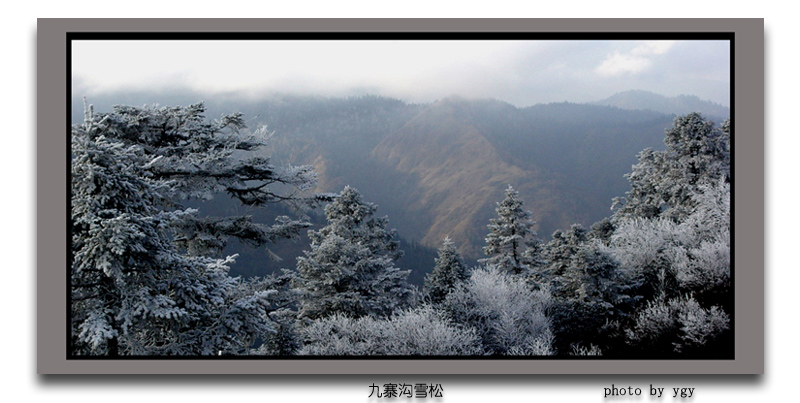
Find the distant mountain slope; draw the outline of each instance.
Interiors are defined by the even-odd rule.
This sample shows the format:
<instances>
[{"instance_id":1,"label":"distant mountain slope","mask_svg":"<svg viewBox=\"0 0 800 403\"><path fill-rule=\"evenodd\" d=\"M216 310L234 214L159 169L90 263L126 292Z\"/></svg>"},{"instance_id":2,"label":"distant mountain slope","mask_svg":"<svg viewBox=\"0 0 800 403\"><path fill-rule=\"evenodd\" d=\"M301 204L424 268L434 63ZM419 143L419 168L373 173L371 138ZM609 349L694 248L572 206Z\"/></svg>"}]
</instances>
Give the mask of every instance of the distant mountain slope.
<instances>
[{"instance_id":1,"label":"distant mountain slope","mask_svg":"<svg viewBox=\"0 0 800 403\"><path fill-rule=\"evenodd\" d=\"M379 204L378 215L388 215L390 227L397 228L399 236L420 247L438 247L445 236L452 237L470 262L480 257L489 220L494 217L495 203L503 199L503 190L510 184L519 191L538 224L536 230L543 239L548 239L554 230L567 228L575 222L587 226L609 215L612 197L623 195L629 186L623 176L636 161L636 156L644 147L663 148L664 129L672 125L672 116L657 112L596 105L565 103L537 105L521 109L497 100L471 100L453 97L430 104L409 104L399 100L372 96L345 98L274 96L257 100L226 98L207 99L208 118L216 118L222 113L243 112L251 128L265 123L275 134L266 153L277 163L312 164L319 175L319 191L339 192L346 184L357 188L365 200ZM126 97L124 103L138 105L157 102L163 105L195 103L203 99L182 94L172 94L164 99ZM109 95L108 99L90 100L99 112L119 102ZM77 99L73 101L73 120L82 119L82 104ZM409 261L416 265L430 252L420 249ZM259 264L264 258L249 258L243 253L239 261L244 264ZM292 257L280 267L292 267ZM304 247L286 245L290 250Z\"/></svg>"},{"instance_id":2,"label":"distant mountain slope","mask_svg":"<svg viewBox=\"0 0 800 403\"><path fill-rule=\"evenodd\" d=\"M629 111L611 107L563 103L520 108L496 100L469 100L453 97L427 105L396 104L382 98L370 99L370 108L346 108L347 103L364 103L358 99L329 101L329 108L315 108L315 117L292 122L272 106L262 117L276 133L270 153L279 160L314 165L320 177L319 191L340 191L346 184L356 187L366 199L379 205L379 214L386 214L401 236L429 247L438 247L445 236L450 236L469 259L480 258L489 220L494 216L495 203L502 199L504 189L510 184L518 190L538 223L536 230L547 240L554 230L581 223L587 226L608 215L612 197L623 195L628 185L623 176L636 161L635 154L647 147L662 148L663 131L671 124L672 117L650 111Z\"/></svg>"},{"instance_id":3,"label":"distant mountain slope","mask_svg":"<svg viewBox=\"0 0 800 403\"><path fill-rule=\"evenodd\" d=\"M420 237L423 245L439 245L446 236L451 237L466 255L480 256L484 236L496 202L502 200L502 192L510 183L528 195L536 194L540 197L531 197L527 207L548 218L560 214L557 201L564 200L553 180L536 168L523 169L506 161L482 131L460 113L467 102L448 98L433 104L397 131L386 137L371 153L376 161L398 172L407 172L415 178L416 186L410 189L403 189L403 220L413 224L411 232Z\"/></svg>"},{"instance_id":4,"label":"distant mountain slope","mask_svg":"<svg viewBox=\"0 0 800 403\"><path fill-rule=\"evenodd\" d=\"M658 112L668 114L684 115L693 112L699 112L711 119L718 121L722 119L730 117L730 108L721 105L710 101L702 100L698 96L685 95L681 95L673 97L668 97L647 91L639 90L632 90L615 94L608 98L592 103L598 105L613 106L624 109L647 109Z\"/></svg>"}]
</instances>

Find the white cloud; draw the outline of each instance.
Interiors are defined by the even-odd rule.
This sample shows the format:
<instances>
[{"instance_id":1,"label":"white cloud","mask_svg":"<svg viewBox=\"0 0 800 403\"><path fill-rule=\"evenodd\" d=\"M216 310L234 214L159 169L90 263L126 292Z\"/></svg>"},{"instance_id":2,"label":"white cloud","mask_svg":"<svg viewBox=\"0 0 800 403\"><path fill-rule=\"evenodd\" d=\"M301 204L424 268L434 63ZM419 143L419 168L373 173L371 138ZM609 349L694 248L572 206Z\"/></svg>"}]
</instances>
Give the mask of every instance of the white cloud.
<instances>
[{"instance_id":1,"label":"white cloud","mask_svg":"<svg viewBox=\"0 0 800 403\"><path fill-rule=\"evenodd\" d=\"M603 76L614 76L628 73L637 74L651 67L652 63L649 59L642 57L616 52L605 59L601 65L597 67L596 72Z\"/></svg>"},{"instance_id":2,"label":"white cloud","mask_svg":"<svg viewBox=\"0 0 800 403\"><path fill-rule=\"evenodd\" d=\"M675 45L676 41L665 41L653 41L635 42L638 44L634 48L629 51L625 52L616 51L606 57L602 63L594 71L603 76L615 76L625 74L637 74L647 70L653 65L652 57L665 54Z\"/></svg>"},{"instance_id":3,"label":"white cloud","mask_svg":"<svg viewBox=\"0 0 800 403\"><path fill-rule=\"evenodd\" d=\"M543 102L585 102L600 99L625 89L641 89L672 95L676 92L708 97L712 77L716 87L725 87L728 83L726 41L649 41L425 40L278 40L256 41L105 41L80 40L72 42L72 88L82 94L147 91L157 92L187 90L205 94L229 94L257 96L274 92L336 96L370 94L394 97L412 102L429 102L451 95L496 98L522 106ZM730 98L723 94L714 100L721 103Z\"/></svg>"},{"instance_id":4,"label":"white cloud","mask_svg":"<svg viewBox=\"0 0 800 403\"><path fill-rule=\"evenodd\" d=\"M422 83L441 87L454 81L438 79L442 72L448 72L449 77L462 76L494 69L498 63L502 66L517 44L512 41L361 41L270 40L266 41L74 41L73 46L73 79L90 88L113 90L143 88L168 85L189 87L196 90L213 92L273 90L282 91L307 89L316 91L339 92L355 87L377 87L393 90L406 90ZM455 84L463 85L457 81L449 91L457 91Z\"/></svg>"}]
</instances>

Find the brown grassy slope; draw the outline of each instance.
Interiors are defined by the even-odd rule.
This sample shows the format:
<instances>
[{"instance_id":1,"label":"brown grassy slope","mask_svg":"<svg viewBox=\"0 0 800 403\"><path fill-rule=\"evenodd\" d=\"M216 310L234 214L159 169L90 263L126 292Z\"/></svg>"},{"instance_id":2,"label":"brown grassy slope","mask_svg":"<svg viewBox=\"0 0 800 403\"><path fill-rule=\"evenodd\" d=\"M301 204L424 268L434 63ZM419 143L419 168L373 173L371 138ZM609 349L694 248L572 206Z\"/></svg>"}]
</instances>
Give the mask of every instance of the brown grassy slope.
<instances>
[{"instance_id":1,"label":"brown grassy slope","mask_svg":"<svg viewBox=\"0 0 800 403\"><path fill-rule=\"evenodd\" d=\"M569 221L558 211L564 211L564 198L560 195L553 178L547 178L538 170L524 170L505 161L490 142L473 126L458 118L457 100L449 99L436 103L409 122L398 131L385 138L371 153L375 161L400 172L407 172L418 178L418 186L406 196L408 211L430 219L421 235L421 244L438 247L445 236L450 236L464 254L475 257L480 256L489 221L494 215L495 204L501 200L505 189L509 184L518 190L536 222L546 221L557 225Z\"/></svg>"}]
</instances>

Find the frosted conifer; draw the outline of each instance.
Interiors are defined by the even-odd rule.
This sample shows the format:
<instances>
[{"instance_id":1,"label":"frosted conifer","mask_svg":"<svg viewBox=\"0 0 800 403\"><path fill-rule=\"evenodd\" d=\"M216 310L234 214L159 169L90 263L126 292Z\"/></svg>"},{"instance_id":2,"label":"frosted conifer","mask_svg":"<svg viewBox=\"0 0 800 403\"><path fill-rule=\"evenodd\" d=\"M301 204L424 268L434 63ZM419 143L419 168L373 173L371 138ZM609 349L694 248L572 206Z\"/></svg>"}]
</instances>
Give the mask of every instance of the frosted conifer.
<instances>
[{"instance_id":1,"label":"frosted conifer","mask_svg":"<svg viewBox=\"0 0 800 403\"><path fill-rule=\"evenodd\" d=\"M355 318L366 316L385 317L406 303L414 292L407 282L409 271L401 270L394 265L394 261L401 256L397 241L392 241L396 231L386 229L389 219L372 217L378 207L371 203L363 202L357 190L347 186L332 203L324 208L328 224L318 231L310 230L311 250L304 252L304 256L298 258L296 286L300 292L299 318L316 319L339 313Z\"/></svg>"},{"instance_id":2,"label":"frosted conifer","mask_svg":"<svg viewBox=\"0 0 800 403\"><path fill-rule=\"evenodd\" d=\"M533 257L526 250L538 248L536 234L532 229L535 222L530 219L531 212L523 209L523 203L518 192L509 185L505 192L505 199L497 204L496 210L498 217L491 220L488 226L490 231L486 238L487 245L483 248L484 253L489 257L479 260L479 263L489 266L495 266L500 270L515 274L521 274L527 270Z\"/></svg>"},{"instance_id":3,"label":"frosted conifer","mask_svg":"<svg viewBox=\"0 0 800 403\"><path fill-rule=\"evenodd\" d=\"M202 355L235 354L245 352L256 337L272 329L267 318L274 292L266 283L229 277L228 271L236 256L220 259L215 257L230 236L257 245L265 245L281 237L292 236L309 223L282 217L271 227L252 222L248 217L201 217L198 211L181 206L186 198L209 198L222 191L248 205L262 205L269 202L312 203L317 197L302 197L297 193L275 193L269 185L282 183L299 192L312 186L314 178L310 167L282 170L271 165L266 157L247 157L265 143L262 134L244 134L245 124L240 114L227 115L212 123L206 122L202 103L185 107L115 107L111 113L97 114L88 107L84 123L72 127L71 214L71 355Z\"/></svg>"},{"instance_id":4,"label":"frosted conifer","mask_svg":"<svg viewBox=\"0 0 800 403\"><path fill-rule=\"evenodd\" d=\"M431 272L426 276L423 291L424 295L434 304L438 303L444 300L448 293L454 289L458 283L464 280L468 277L467 268L462 258L456 249L455 245L451 239L448 237L444 239L442 247L438 251L438 256L435 260L435 265Z\"/></svg>"},{"instance_id":5,"label":"frosted conifer","mask_svg":"<svg viewBox=\"0 0 800 403\"><path fill-rule=\"evenodd\" d=\"M667 129L665 139L666 151L657 151L647 148L638 155L639 163L633 166L632 172L626 175L631 185L631 190L626 193L626 197L614 199L614 208L618 207L614 215L615 219L638 217L646 218L665 217L677 221L683 220L691 211L695 205L693 195L699 193L699 186L716 184L719 180L730 181L730 121L726 120L718 129L697 112L676 118L672 128Z\"/></svg>"}]
</instances>

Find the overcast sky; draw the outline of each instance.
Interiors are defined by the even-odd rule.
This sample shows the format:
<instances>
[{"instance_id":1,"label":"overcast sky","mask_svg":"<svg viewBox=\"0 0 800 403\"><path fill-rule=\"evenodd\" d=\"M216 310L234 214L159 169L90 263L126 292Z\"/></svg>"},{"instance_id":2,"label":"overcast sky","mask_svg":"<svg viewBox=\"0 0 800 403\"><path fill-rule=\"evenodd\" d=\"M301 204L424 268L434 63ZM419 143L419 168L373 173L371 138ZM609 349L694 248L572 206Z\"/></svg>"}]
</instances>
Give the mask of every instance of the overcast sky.
<instances>
[{"instance_id":1,"label":"overcast sky","mask_svg":"<svg viewBox=\"0 0 800 403\"><path fill-rule=\"evenodd\" d=\"M394 97L410 102L429 102L452 95L495 98L520 106L551 102L587 102L599 100L618 92L635 89L646 90L669 96L688 94L728 106L730 93L730 54L728 41L386 41L107 41L81 41L72 42L73 94L83 96L114 91L165 91L186 89L208 94L233 92L253 96L275 92L337 96L370 94Z\"/></svg>"}]
</instances>

